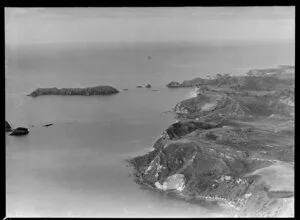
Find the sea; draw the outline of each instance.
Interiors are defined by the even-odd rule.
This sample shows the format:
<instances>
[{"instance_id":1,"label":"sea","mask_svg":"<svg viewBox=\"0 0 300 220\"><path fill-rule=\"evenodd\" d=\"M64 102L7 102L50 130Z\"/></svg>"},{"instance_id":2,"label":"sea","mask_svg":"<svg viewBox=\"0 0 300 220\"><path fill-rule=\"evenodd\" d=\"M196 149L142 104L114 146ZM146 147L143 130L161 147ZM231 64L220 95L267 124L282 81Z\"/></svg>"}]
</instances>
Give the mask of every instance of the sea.
<instances>
[{"instance_id":1,"label":"sea","mask_svg":"<svg viewBox=\"0 0 300 220\"><path fill-rule=\"evenodd\" d=\"M295 49L295 42L255 42L222 44L214 42L206 43L181 43L118 43L100 44L36 45L12 47L6 47L5 54L5 117L12 127L27 127L31 133L21 137L6 135L6 217L226 217L226 213L221 209L207 205L195 204L173 198L165 194L144 189L134 181L132 167L128 166L127 159L152 151L152 145L165 129L175 121L172 109L179 101L195 96L194 90L190 88L171 89L164 86L173 80L179 82L197 77L210 78L220 73L245 74L249 69L275 67L282 64L294 65ZM27 95L37 88L50 87L65 88L72 87L87 87L107 84L118 89L120 93L108 96L41 96L34 98ZM153 85L150 89L143 87L147 84ZM54 125L47 127L42 126L50 123Z\"/></svg>"}]
</instances>

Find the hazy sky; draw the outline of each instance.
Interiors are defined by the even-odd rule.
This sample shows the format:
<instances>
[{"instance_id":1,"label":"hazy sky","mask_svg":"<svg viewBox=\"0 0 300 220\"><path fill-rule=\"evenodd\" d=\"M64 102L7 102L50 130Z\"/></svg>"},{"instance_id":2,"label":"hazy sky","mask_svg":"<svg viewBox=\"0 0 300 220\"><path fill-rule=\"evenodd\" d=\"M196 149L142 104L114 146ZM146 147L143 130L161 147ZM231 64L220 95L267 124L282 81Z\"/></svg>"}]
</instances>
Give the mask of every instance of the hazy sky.
<instances>
[{"instance_id":1,"label":"hazy sky","mask_svg":"<svg viewBox=\"0 0 300 220\"><path fill-rule=\"evenodd\" d=\"M61 43L126 42L170 42L185 41L189 42L206 41L222 41L265 40L269 41L288 40L294 41L295 29L295 7L214 7L210 8L204 7L185 7L181 8L5 8L5 41L7 45L27 45L41 43Z\"/></svg>"}]
</instances>

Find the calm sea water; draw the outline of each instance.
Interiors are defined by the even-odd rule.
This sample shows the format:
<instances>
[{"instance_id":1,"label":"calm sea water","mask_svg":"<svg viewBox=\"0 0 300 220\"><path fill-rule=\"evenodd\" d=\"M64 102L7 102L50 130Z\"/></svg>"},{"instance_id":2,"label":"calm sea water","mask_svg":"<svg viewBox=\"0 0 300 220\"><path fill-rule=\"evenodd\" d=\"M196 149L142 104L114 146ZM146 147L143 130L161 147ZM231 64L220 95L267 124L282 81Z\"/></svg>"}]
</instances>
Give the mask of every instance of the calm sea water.
<instances>
[{"instance_id":1,"label":"calm sea water","mask_svg":"<svg viewBox=\"0 0 300 220\"><path fill-rule=\"evenodd\" d=\"M30 129L29 135L22 137L14 137L6 134L6 206L8 217L21 216L40 216L127 217L131 216L156 217L198 217L225 216L217 210L172 199L160 194L141 189L133 180L131 167L127 167L125 160L130 157L143 154L151 149L152 144L165 128L174 121L173 115L165 112L171 110L177 102L192 96L192 89L167 89L164 85L171 81L180 81L199 76L205 77L221 73L243 74L250 68L271 67L280 64L294 65L294 44L282 44L220 45L162 44L154 45L150 44L121 46L117 45L92 45L67 47L63 46L6 49L6 119L13 127L24 126ZM96 85L112 85L122 92L111 96L86 97L74 96L69 97L57 96L44 96L33 98L25 96L37 87L84 87ZM152 89L136 88L137 85L143 85L147 83L152 84ZM52 127L42 127L48 123L54 123ZM122 91L125 87L128 91Z\"/></svg>"}]
</instances>

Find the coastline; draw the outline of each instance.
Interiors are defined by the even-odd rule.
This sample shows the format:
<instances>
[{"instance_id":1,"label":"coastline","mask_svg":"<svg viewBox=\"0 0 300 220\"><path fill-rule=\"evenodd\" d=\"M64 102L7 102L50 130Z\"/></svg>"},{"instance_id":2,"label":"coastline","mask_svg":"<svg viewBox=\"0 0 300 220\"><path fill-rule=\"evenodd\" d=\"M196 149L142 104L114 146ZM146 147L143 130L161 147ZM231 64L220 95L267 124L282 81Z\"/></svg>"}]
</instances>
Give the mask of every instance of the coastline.
<instances>
[{"instance_id":1,"label":"coastline","mask_svg":"<svg viewBox=\"0 0 300 220\"><path fill-rule=\"evenodd\" d=\"M153 145L153 150L147 154L132 158L128 162L132 164L137 183L164 193L172 189L179 198L200 199L220 202L228 208L237 211L237 216L292 216L294 211L288 204L291 213L285 213L283 209L275 210L282 206L286 198L293 197L293 189L291 191L273 192L266 183L262 181L264 174L258 175L254 173L275 163L293 163L294 145L289 138L294 135L293 131L294 123L286 125L286 120L293 120L294 103L294 95L293 91L294 83L293 73L290 66L280 66L267 76L262 73L274 70L257 70L263 75L242 77L242 82L239 77L223 76L200 84L198 79L183 82L189 83L189 87L197 87L198 95L187 100L182 101L175 106L174 110L178 121L170 126ZM256 86L249 90L253 79L264 82L259 87ZM258 199L266 205L255 213L253 207L257 207ZM261 131L258 122L265 123L267 130ZM274 133L275 126L285 125L282 130ZM279 143L274 147L270 148L264 147L275 142ZM272 86L266 78L274 78ZM280 118L275 119L270 116L275 115ZM209 123L215 123L212 127L208 126ZM183 180L176 175L184 176ZM284 147L279 145L285 141ZM211 108L207 105L216 106ZM177 88L181 86L179 82Z\"/></svg>"}]
</instances>

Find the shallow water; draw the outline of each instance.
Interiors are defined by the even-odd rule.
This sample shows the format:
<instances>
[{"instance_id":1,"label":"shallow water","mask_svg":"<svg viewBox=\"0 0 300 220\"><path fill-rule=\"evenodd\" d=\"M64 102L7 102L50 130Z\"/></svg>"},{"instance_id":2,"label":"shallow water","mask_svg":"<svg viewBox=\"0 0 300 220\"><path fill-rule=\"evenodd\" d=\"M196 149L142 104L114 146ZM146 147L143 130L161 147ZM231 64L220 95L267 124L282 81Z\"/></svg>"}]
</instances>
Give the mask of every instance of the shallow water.
<instances>
[{"instance_id":1,"label":"shallow water","mask_svg":"<svg viewBox=\"0 0 300 220\"><path fill-rule=\"evenodd\" d=\"M127 216L142 217L200 217L223 216L224 214L206 207L179 201L151 191L141 189L133 180L131 167L127 167L126 159L149 151L153 143L166 127L174 121L173 115L165 112L172 109L178 101L191 97L195 92L191 89L168 89L164 85L170 81L188 79L218 70L235 71L248 67L273 66L279 64L289 64L294 62L285 56L290 47L281 46L269 50L270 57L253 66L256 60L245 59L256 56L267 57L268 51L259 48L239 47L234 49L218 48L186 48L150 47L118 48L54 49L23 50L7 51L6 78L6 119L13 127L24 126L30 129L29 135L22 137L6 136L6 206L8 217L20 216L24 217L39 216L123 217ZM106 84L114 86L122 92L111 96L86 97L74 96L43 96L35 98L25 96L38 87L81 87ZM153 87L149 89L136 87L150 82ZM52 122L54 126L46 127L41 126ZM284 52L276 55L276 50ZM149 53L153 59L147 60ZM126 87L130 91L121 91ZM236 62L233 57L240 57Z\"/></svg>"}]
</instances>

